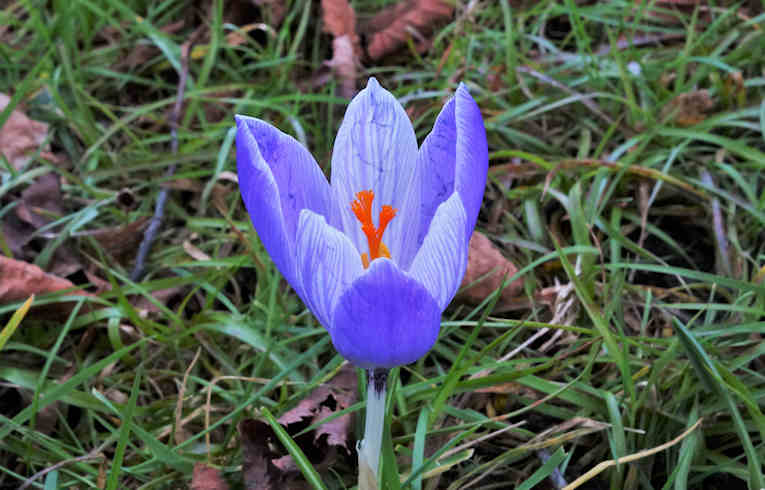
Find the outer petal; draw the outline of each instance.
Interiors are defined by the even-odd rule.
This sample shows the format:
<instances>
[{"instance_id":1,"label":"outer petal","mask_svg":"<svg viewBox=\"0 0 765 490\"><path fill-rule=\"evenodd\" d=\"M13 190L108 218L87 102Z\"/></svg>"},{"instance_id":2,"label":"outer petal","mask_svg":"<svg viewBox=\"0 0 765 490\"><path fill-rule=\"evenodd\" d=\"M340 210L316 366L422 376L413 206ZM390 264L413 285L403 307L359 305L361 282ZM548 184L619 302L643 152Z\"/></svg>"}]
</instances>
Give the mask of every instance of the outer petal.
<instances>
[{"instance_id":1,"label":"outer petal","mask_svg":"<svg viewBox=\"0 0 765 490\"><path fill-rule=\"evenodd\" d=\"M361 252L367 251L367 243L360 226L350 207L357 192L370 189L374 191L373 216L376 220L382 205L390 205L400 212L390 224L383 238L395 259L397 252L395 236L407 221L404 202L412 184L417 156L417 145L415 133L405 111L392 94L382 88L374 78L370 78L367 86L350 103L336 138L332 158L332 189L339 208L342 227Z\"/></svg>"},{"instance_id":2,"label":"outer petal","mask_svg":"<svg viewBox=\"0 0 765 490\"><path fill-rule=\"evenodd\" d=\"M464 238L467 243L472 233L482 201L488 168L488 149L485 130L480 111L464 84L460 84L453 99L446 104L439 115L432 131L423 144L419 154L418 169L423 176L420 182L421 188L421 217L417 242L421 243L429 228L429 224L438 206L456 190L461 196L467 216Z\"/></svg>"},{"instance_id":3,"label":"outer petal","mask_svg":"<svg viewBox=\"0 0 765 490\"><path fill-rule=\"evenodd\" d=\"M330 326L331 313L340 296L363 271L360 255L347 236L328 224L324 217L306 209L300 213L297 237L297 274L303 288L303 300L326 329Z\"/></svg>"},{"instance_id":4,"label":"outer petal","mask_svg":"<svg viewBox=\"0 0 765 490\"><path fill-rule=\"evenodd\" d=\"M413 260L409 274L426 288L437 303L440 309L444 310L455 294L460 284L467 265L468 243L463 239L460 230L465 229L467 218L466 213L459 195L456 191L451 197L439 206L430 224L430 229L424 239L422 246Z\"/></svg>"},{"instance_id":5,"label":"outer petal","mask_svg":"<svg viewBox=\"0 0 765 490\"><path fill-rule=\"evenodd\" d=\"M285 232L291 243L294 243L300 211L305 207L330 219L331 201L331 194L329 185L324 175L312 156L298 141L265 122L254 118L243 116L236 116L237 128L236 142L237 150L237 165L242 196L254 223L255 217L263 208L273 206L275 202L280 204L285 226ZM272 202L266 202L257 184L251 181L254 174L260 173L270 171L279 192L279 198Z\"/></svg>"},{"instance_id":6,"label":"outer petal","mask_svg":"<svg viewBox=\"0 0 765 490\"><path fill-rule=\"evenodd\" d=\"M397 366L413 362L424 355L436 341L440 326L441 311L435 301L423 286L400 270L390 259L377 259L371 263L369 269L354 282L348 290L343 293L335 309L330 333L336 349L347 359L362 368Z\"/></svg>"}]
</instances>

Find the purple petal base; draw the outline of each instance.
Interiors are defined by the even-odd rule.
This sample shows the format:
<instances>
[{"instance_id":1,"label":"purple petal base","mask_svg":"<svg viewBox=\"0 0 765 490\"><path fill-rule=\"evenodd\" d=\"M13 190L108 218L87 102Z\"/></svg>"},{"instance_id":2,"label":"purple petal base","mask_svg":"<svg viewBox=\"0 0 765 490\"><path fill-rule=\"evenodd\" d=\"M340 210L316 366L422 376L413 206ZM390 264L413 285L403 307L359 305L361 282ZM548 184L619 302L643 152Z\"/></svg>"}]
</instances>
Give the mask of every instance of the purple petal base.
<instances>
[{"instance_id":1,"label":"purple petal base","mask_svg":"<svg viewBox=\"0 0 765 490\"><path fill-rule=\"evenodd\" d=\"M388 368L413 362L423 356L435 343L440 327L441 311L433 298L422 285L402 272L393 262L387 259L376 259L362 276L358 278L340 298L334 312L330 333L335 347L342 356L361 368L383 367Z\"/></svg>"}]
</instances>

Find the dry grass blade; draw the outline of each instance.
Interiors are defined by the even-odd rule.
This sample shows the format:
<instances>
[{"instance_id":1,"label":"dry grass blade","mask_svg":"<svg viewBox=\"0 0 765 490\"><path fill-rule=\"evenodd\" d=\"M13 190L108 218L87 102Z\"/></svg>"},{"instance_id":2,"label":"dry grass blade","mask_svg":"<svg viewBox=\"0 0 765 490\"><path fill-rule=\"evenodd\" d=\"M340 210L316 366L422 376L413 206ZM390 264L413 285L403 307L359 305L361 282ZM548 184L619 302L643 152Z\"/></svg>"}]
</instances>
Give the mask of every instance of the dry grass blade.
<instances>
[{"instance_id":1,"label":"dry grass blade","mask_svg":"<svg viewBox=\"0 0 765 490\"><path fill-rule=\"evenodd\" d=\"M614 466L638 460L665 450L677 444L699 427L704 418L700 418L694 424L681 434L674 439L666 443L659 446L616 459L602 462L597 465L586 473L575 480L570 484L563 489L565 490L573 490L590 480L608 468Z\"/></svg>"}]
</instances>

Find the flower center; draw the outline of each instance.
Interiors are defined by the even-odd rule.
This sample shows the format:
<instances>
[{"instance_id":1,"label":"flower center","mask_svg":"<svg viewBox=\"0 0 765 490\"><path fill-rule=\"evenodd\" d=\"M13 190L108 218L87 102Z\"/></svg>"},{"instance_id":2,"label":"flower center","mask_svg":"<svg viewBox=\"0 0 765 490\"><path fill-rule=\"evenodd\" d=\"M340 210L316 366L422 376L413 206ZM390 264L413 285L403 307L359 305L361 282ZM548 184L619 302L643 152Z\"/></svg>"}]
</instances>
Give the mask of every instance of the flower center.
<instances>
[{"instance_id":1,"label":"flower center","mask_svg":"<svg viewBox=\"0 0 765 490\"><path fill-rule=\"evenodd\" d=\"M351 209L361 224L362 230L367 238L369 249L369 256L363 252L361 256L364 268L368 268L370 262L375 259L381 257L390 258L390 254L388 249L382 241L382 236L388 223L395 217L397 210L388 205L383 205L379 215L379 226L375 227L372 218L372 204L374 197L374 192L371 190L357 192L356 199L351 204Z\"/></svg>"}]
</instances>

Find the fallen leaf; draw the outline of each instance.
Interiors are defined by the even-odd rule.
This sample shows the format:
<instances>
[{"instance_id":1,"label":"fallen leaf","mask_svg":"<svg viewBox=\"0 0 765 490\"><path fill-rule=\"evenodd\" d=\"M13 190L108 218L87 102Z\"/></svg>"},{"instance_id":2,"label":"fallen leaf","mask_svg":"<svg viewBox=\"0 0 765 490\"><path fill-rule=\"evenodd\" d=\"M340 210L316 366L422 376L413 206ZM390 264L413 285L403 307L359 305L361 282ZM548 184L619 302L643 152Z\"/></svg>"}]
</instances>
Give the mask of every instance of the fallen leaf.
<instances>
[{"instance_id":1,"label":"fallen leaf","mask_svg":"<svg viewBox=\"0 0 765 490\"><path fill-rule=\"evenodd\" d=\"M44 142L48 132L48 125L31 119L18 109L14 109L6 121L0 128L0 152L16 170L21 170L31 159L31 155L37 151ZM0 93L0 112L3 112L12 99L5 94Z\"/></svg>"},{"instance_id":2,"label":"fallen leaf","mask_svg":"<svg viewBox=\"0 0 765 490\"><path fill-rule=\"evenodd\" d=\"M352 36L356 36L356 21L355 12L350 4L347 0L322 0L321 3L323 14L324 31L330 33L335 37L339 37L347 35Z\"/></svg>"},{"instance_id":3,"label":"fallen leaf","mask_svg":"<svg viewBox=\"0 0 765 490\"><path fill-rule=\"evenodd\" d=\"M195 464L191 484L191 490L228 490L229 486L222 477L219 469L217 469L200 462Z\"/></svg>"},{"instance_id":4,"label":"fallen leaf","mask_svg":"<svg viewBox=\"0 0 765 490\"><path fill-rule=\"evenodd\" d=\"M459 295L459 299L470 304L479 304L502 285L503 280L511 278L517 271L517 267L505 258L502 254L485 235L477 231L472 234L469 245L468 266L461 287L465 288ZM496 306L500 310L504 305L512 304L522 287L522 281L520 278L506 285Z\"/></svg>"},{"instance_id":5,"label":"fallen leaf","mask_svg":"<svg viewBox=\"0 0 765 490\"><path fill-rule=\"evenodd\" d=\"M93 296L86 292L76 288L71 281L45 272L37 266L26 262L0 256L0 295L0 303L7 303L25 299L33 294L37 295L69 289L74 289L67 294L81 296Z\"/></svg>"},{"instance_id":6,"label":"fallen leaf","mask_svg":"<svg viewBox=\"0 0 765 490\"><path fill-rule=\"evenodd\" d=\"M300 401L297 406L283 414L278 420L280 424L287 426L294 423L307 422L311 425L347 408L356 402L356 394L357 378L354 368L347 364L326 384L320 385L311 392L308 397ZM324 436L328 436L326 441L329 446L341 447L348 451L348 436L353 422L351 413L342 416L325 423L316 428L313 439L316 443Z\"/></svg>"},{"instance_id":7,"label":"fallen leaf","mask_svg":"<svg viewBox=\"0 0 765 490\"><path fill-rule=\"evenodd\" d=\"M143 216L129 223L112 227L107 227L91 231L90 235L103 247L104 251L116 259L121 262L133 257L143 237L143 230L148 224L151 218L147 216Z\"/></svg>"},{"instance_id":8,"label":"fallen leaf","mask_svg":"<svg viewBox=\"0 0 765 490\"><path fill-rule=\"evenodd\" d=\"M703 121L714 107L715 103L708 90L697 90L686 93L680 94L675 97L662 109L662 118L668 118L677 125L685 127L694 125Z\"/></svg>"},{"instance_id":9,"label":"fallen leaf","mask_svg":"<svg viewBox=\"0 0 765 490\"><path fill-rule=\"evenodd\" d=\"M365 32L370 32L367 53L371 59L376 60L395 51L404 45L416 32L421 40L425 39L425 35L433 31L435 24L442 22L451 18L454 10L454 4L446 0L406 0L398 3L381 11L370 20L366 27Z\"/></svg>"},{"instance_id":10,"label":"fallen leaf","mask_svg":"<svg viewBox=\"0 0 765 490\"><path fill-rule=\"evenodd\" d=\"M30 186L22 192L20 203L15 209L16 214L20 219L36 228L42 227L64 214L59 176L52 172L41 176L34 180Z\"/></svg>"},{"instance_id":11,"label":"fallen leaf","mask_svg":"<svg viewBox=\"0 0 765 490\"><path fill-rule=\"evenodd\" d=\"M326 62L327 66L331 67L340 84L340 92L341 96L350 99L356 94L357 90L356 86L357 74L357 60L355 55L352 41L350 36L346 35L337 37L333 41L333 55L332 59Z\"/></svg>"},{"instance_id":12,"label":"fallen leaf","mask_svg":"<svg viewBox=\"0 0 765 490\"><path fill-rule=\"evenodd\" d=\"M361 51L359 38L356 32L356 18L355 13L348 0L322 0L322 6L324 31L333 35L333 58L325 63L331 67L340 84L340 94L346 98L352 98L356 93L357 68Z\"/></svg>"},{"instance_id":13,"label":"fallen leaf","mask_svg":"<svg viewBox=\"0 0 765 490\"><path fill-rule=\"evenodd\" d=\"M271 427L266 423L253 419L246 419L241 422L238 427L242 447L243 457L242 471L246 490L274 490L282 488L281 484L282 478L281 471L271 462L277 455L270 448L275 438Z\"/></svg>"}]
</instances>

